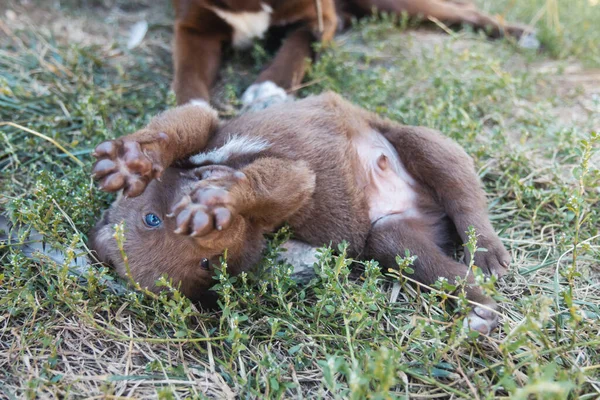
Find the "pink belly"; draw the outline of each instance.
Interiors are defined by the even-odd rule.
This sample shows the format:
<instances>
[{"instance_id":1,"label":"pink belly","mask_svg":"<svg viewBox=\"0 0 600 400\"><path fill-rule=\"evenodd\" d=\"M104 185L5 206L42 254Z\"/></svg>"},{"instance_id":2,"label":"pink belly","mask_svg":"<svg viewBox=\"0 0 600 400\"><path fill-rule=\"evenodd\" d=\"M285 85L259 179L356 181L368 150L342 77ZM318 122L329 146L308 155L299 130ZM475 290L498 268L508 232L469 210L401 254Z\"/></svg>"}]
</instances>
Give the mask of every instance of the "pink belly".
<instances>
[{"instance_id":1,"label":"pink belly","mask_svg":"<svg viewBox=\"0 0 600 400\"><path fill-rule=\"evenodd\" d=\"M351 139L357 153L361 170L357 172L357 184L364 192L367 198L369 209L369 215L371 223L385 216L394 214L406 218L413 218L418 217L417 200L417 194L415 190L415 181L406 171L396 151L388 141L378 132L374 130L360 133Z\"/></svg>"}]
</instances>

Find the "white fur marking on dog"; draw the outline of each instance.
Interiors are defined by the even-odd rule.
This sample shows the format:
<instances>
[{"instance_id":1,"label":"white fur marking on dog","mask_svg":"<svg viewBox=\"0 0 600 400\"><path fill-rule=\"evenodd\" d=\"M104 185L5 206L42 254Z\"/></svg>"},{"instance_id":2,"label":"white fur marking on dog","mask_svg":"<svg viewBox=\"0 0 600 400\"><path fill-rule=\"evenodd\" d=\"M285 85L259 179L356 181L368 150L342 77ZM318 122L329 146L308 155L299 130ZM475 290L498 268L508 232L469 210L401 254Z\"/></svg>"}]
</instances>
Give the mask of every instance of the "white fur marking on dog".
<instances>
[{"instance_id":1,"label":"white fur marking on dog","mask_svg":"<svg viewBox=\"0 0 600 400\"><path fill-rule=\"evenodd\" d=\"M278 99L283 101L287 98L287 94L285 90L277 85L271 81L263 81L265 82L257 83L253 84L247 88L241 98L242 103L247 106L259 100L264 100L269 98Z\"/></svg>"},{"instance_id":2,"label":"white fur marking on dog","mask_svg":"<svg viewBox=\"0 0 600 400\"><path fill-rule=\"evenodd\" d=\"M265 140L261 138L254 138L235 135L229 138L229 140L222 146L205 153L201 153L194 156L190 157L189 161L196 165L200 165L204 163L223 163L233 156L245 154L254 154L266 149L269 147L269 143Z\"/></svg>"},{"instance_id":3,"label":"white fur marking on dog","mask_svg":"<svg viewBox=\"0 0 600 400\"><path fill-rule=\"evenodd\" d=\"M199 99L191 99L188 103L189 105L199 107L211 112L214 116L218 118L218 113L208 102L203 99L197 98Z\"/></svg>"},{"instance_id":4,"label":"white fur marking on dog","mask_svg":"<svg viewBox=\"0 0 600 400\"><path fill-rule=\"evenodd\" d=\"M234 47L241 48L248 48L254 38L262 38L264 34L270 26L271 14L273 10L270 6L261 3L262 11L254 12L232 12L213 7L210 9L234 29L232 43Z\"/></svg>"},{"instance_id":5,"label":"white fur marking on dog","mask_svg":"<svg viewBox=\"0 0 600 400\"><path fill-rule=\"evenodd\" d=\"M189 104L196 106L207 108L212 108L208 102L203 99L191 99L189 102Z\"/></svg>"}]
</instances>

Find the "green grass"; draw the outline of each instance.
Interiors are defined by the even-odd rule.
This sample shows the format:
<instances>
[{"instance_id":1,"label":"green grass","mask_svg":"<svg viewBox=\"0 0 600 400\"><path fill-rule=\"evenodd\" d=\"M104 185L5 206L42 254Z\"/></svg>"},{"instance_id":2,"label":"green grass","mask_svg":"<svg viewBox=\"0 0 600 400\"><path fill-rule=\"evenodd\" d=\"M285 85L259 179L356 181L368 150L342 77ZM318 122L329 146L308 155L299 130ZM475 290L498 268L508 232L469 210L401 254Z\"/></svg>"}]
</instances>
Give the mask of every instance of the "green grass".
<instances>
[{"instance_id":1,"label":"green grass","mask_svg":"<svg viewBox=\"0 0 600 400\"><path fill-rule=\"evenodd\" d=\"M578 107L586 93L561 89L560 70L579 61L589 66L599 65L600 6L584 8L588 1L578 0L541 15L538 27L548 51L540 54L523 51L507 41L489 42L470 32L444 37L428 32L406 32L389 21L364 21L346 34L313 65L300 97L332 88L362 106L402 122L436 127L459 142L474 158L488 194L492 222L514 258L510 274L497 283L495 294L501 302L502 325L490 338L475 338L463 329L461 318L442 290L424 294L397 275L384 276L375 263L364 263L352 272L342 249L324 249L313 282L301 287L292 281L289 269L275 264L277 245L288 233L275 236L259 272L230 279L225 269L215 282L221 295L221 312L202 313L172 289L172 295L151 296L133 291L118 296L100 281L114 279L110 271L99 266L83 277L73 276L64 265L26 259L14 244L0 249L0 395L11 398L107 396L145 398L222 397L259 398L439 398L588 399L600 397L600 152L598 99L587 112ZM146 45L129 52L112 43L101 46L79 46L44 35L33 26L0 38L0 118L42 134L44 138L10 125L0 126L0 205L15 220L36 228L55 246L85 254L85 235L112 197L98 192L90 178L91 151L98 142L136 130L158 112L175 103L169 91L171 61L158 47ZM254 76L236 67L238 55L226 67L220 100L231 107L224 115L235 113L235 99ZM479 2L527 23L541 10L552 9L553 1ZM585 115L581 120L557 117L560 106ZM47 139L55 140L77 158L77 162ZM259 45L253 53L257 61L266 56ZM562 31L551 29L555 11ZM556 66L557 74L542 72L547 65Z\"/></svg>"},{"instance_id":2,"label":"green grass","mask_svg":"<svg viewBox=\"0 0 600 400\"><path fill-rule=\"evenodd\" d=\"M599 3L595 0L564 1L558 0L532 0L522 1L510 0L506 1L478 0L475 2L488 12L502 15L508 20L518 20L530 24L535 24L538 35L543 43L546 53L557 58L574 57L579 58L587 64L596 66L600 66L600 50L598 44L600 37L600 30L597 22L600 15Z\"/></svg>"}]
</instances>

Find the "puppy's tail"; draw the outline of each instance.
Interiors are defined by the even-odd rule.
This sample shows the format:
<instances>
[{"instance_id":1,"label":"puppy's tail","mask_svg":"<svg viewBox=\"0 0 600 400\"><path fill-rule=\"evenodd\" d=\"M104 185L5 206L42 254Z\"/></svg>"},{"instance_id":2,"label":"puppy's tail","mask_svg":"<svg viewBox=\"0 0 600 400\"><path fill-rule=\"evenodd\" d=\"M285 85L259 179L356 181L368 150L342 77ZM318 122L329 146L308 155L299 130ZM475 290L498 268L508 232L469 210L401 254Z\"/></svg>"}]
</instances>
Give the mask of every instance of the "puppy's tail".
<instances>
[{"instance_id":1,"label":"puppy's tail","mask_svg":"<svg viewBox=\"0 0 600 400\"><path fill-rule=\"evenodd\" d=\"M11 248L17 248L28 258L40 262L52 262L58 265L67 265L70 273L85 282L87 273L93 267L87 253L77 255L70 247L66 252L61 251L51 247L46 241L43 235L31 227L16 226L12 224L7 216L0 214L0 249ZM104 285L110 290L119 295L126 293L127 289L123 285L105 278L101 278L100 283ZM25 237L19 236L19 231L24 232L28 232Z\"/></svg>"}]
</instances>

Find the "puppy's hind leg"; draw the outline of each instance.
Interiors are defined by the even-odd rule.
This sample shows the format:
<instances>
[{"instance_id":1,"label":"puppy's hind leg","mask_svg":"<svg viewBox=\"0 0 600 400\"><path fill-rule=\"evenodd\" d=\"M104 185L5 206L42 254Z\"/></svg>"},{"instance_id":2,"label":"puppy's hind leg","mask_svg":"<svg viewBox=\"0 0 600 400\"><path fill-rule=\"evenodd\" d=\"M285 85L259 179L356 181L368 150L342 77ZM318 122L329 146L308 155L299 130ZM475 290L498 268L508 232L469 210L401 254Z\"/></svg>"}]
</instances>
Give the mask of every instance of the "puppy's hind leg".
<instances>
[{"instance_id":1,"label":"puppy's hind leg","mask_svg":"<svg viewBox=\"0 0 600 400\"><path fill-rule=\"evenodd\" d=\"M384 269L397 268L396 256L405 254L405 250L418 257L413 265L414 273L410 277L426 285L431 285L441 278L447 279L451 284L455 283L457 277L465 279L466 283L465 291L468 299L485 307L477 306L473 307L466 320L471 328L485 334L490 333L498 324L497 314L489 309L496 309L496 302L484 294L479 287L475 285L474 277L466 265L455 261L442 252L436 243L436 237L437 233L434 228L417 219L405 219L392 215L379 220L374 224L365 249L365 258L378 260Z\"/></svg>"},{"instance_id":2,"label":"puppy's hind leg","mask_svg":"<svg viewBox=\"0 0 600 400\"><path fill-rule=\"evenodd\" d=\"M394 123L373 118L372 126L381 133L395 148L404 166L411 177L430 190L436 201L454 224L463 244L468 242L467 232L470 226L474 227L478 236L477 241L478 247L487 249L487 251L475 252L474 263L486 273L501 276L507 272L510 261L510 256L495 232L488 218L485 194L474 168L473 161L460 146L436 131L427 128L402 126Z\"/></svg>"}]
</instances>

